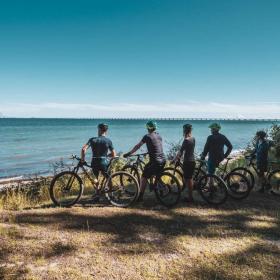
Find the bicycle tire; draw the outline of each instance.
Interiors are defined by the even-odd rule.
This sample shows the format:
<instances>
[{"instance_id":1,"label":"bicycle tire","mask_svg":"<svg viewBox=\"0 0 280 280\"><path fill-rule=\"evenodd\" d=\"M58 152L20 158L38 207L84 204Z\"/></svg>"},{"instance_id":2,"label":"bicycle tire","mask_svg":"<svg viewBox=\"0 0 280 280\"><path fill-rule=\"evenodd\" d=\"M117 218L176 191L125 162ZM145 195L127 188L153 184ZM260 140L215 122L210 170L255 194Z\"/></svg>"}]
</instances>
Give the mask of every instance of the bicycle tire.
<instances>
[{"instance_id":1,"label":"bicycle tire","mask_svg":"<svg viewBox=\"0 0 280 280\"><path fill-rule=\"evenodd\" d=\"M248 168L242 167L237 167L231 170L231 172L234 172L241 173L241 174L246 176L248 179L249 180L251 189L253 189L255 185L255 178L253 174ZM246 174L247 172L248 176L244 175Z\"/></svg>"},{"instance_id":2,"label":"bicycle tire","mask_svg":"<svg viewBox=\"0 0 280 280\"><path fill-rule=\"evenodd\" d=\"M280 169L275 169L277 170L274 170L269 174L268 181L269 186L272 194L276 196L280 196ZM272 179L274 179L275 176L276 178L276 182ZM276 174L278 173L278 174L276 177L275 174Z\"/></svg>"},{"instance_id":3,"label":"bicycle tire","mask_svg":"<svg viewBox=\"0 0 280 280\"><path fill-rule=\"evenodd\" d=\"M198 187L198 184L201 178L206 176L207 175L206 171L203 170L203 169L196 167L195 166L193 177L194 189L195 191Z\"/></svg>"},{"instance_id":4,"label":"bicycle tire","mask_svg":"<svg viewBox=\"0 0 280 280\"><path fill-rule=\"evenodd\" d=\"M140 181L141 179L138 169L133 165L125 165L121 170L121 171L129 173L137 179L139 185L140 185Z\"/></svg>"},{"instance_id":5,"label":"bicycle tire","mask_svg":"<svg viewBox=\"0 0 280 280\"><path fill-rule=\"evenodd\" d=\"M135 202L139 196L140 190L139 184L136 178L129 173L122 171L121 171L113 173L109 178L108 177L104 186L106 193L105 191L105 195L109 202L113 205L118 207L122 207L124 208L129 206ZM123 186L124 184L124 176L128 176L130 180L132 180L136 187L135 192L132 197L131 195L132 191L126 191ZM119 196L121 192L127 196L130 196L131 199L125 203L125 202L122 203L117 201L117 197L119 200ZM119 187L118 185L116 189L113 188L117 186L114 186L112 183L110 186L109 182L114 180L115 179L117 183L118 181L115 177L119 176L119 180L120 185ZM107 192L106 189L107 189L109 190ZM132 181L127 181L130 182Z\"/></svg>"},{"instance_id":6,"label":"bicycle tire","mask_svg":"<svg viewBox=\"0 0 280 280\"><path fill-rule=\"evenodd\" d=\"M248 197L252 189L249 181L247 177L244 175L240 173L231 171L225 176L224 180L227 184L228 190L228 195L232 198L236 200L240 200L244 199ZM237 182L231 182L231 178L235 177L238 176L240 180ZM240 189L243 189L241 192ZM239 187L243 186L242 187L242 188ZM240 183L241 181L241 185Z\"/></svg>"},{"instance_id":7,"label":"bicycle tire","mask_svg":"<svg viewBox=\"0 0 280 280\"><path fill-rule=\"evenodd\" d=\"M173 167L166 167L165 169L164 167L164 172L168 172L173 175L178 179L179 176L179 182L181 186L181 189L184 190L186 186L185 185L183 173L178 170L177 168Z\"/></svg>"},{"instance_id":8,"label":"bicycle tire","mask_svg":"<svg viewBox=\"0 0 280 280\"><path fill-rule=\"evenodd\" d=\"M70 207L77 203L80 199L82 195L84 188L81 178L75 173L71 171L65 171L56 175L52 180L50 184L50 188L49 193L50 191L50 197L53 202L56 206L65 207ZM78 188L77 193L73 199L73 200L67 203L65 203L59 202L57 198L56 199L55 190L56 184L62 177L66 177L67 175L70 176L70 181L72 177L76 179L77 181L77 186ZM67 178L63 179L66 180L66 179Z\"/></svg>"},{"instance_id":9,"label":"bicycle tire","mask_svg":"<svg viewBox=\"0 0 280 280\"><path fill-rule=\"evenodd\" d=\"M217 206L222 204L225 203L228 197L228 192L226 184L223 179L219 177L216 175L206 174L205 176L201 177L198 183L198 190L202 198L209 204ZM214 186L210 186L208 187L207 185L210 179L211 178L217 180L219 183L219 188L223 190L224 194L221 200L215 202L211 199L209 198L213 192ZM206 195L207 187L211 190L207 192L210 193L209 197ZM206 185L205 183L206 181Z\"/></svg>"},{"instance_id":10,"label":"bicycle tire","mask_svg":"<svg viewBox=\"0 0 280 280\"><path fill-rule=\"evenodd\" d=\"M158 201L163 205L169 208L174 206L179 202L181 195L181 189L180 184L176 177L173 175L167 172L163 172L159 177L160 178L157 178L155 183L156 185L154 188L155 195ZM169 177L171 178L171 182L175 182L176 186L177 186L177 192L170 191L171 188L168 184L164 183L163 178L165 175L165 177ZM168 202L162 199L165 197L167 197L168 194L172 194L170 193L175 194L175 200L171 202ZM166 193L163 197L163 191L167 191L168 191L167 194ZM159 187L159 183L161 184ZM163 190L163 186L165 189Z\"/></svg>"}]
</instances>

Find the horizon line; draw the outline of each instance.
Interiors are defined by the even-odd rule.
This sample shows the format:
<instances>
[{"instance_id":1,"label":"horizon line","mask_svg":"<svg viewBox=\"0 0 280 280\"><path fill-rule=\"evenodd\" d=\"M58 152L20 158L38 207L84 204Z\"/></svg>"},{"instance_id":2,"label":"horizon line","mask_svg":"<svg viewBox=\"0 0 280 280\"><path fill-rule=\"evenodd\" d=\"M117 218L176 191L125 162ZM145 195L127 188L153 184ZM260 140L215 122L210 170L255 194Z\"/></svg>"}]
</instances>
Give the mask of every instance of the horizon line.
<instances>
[{"instance_id":1,"label":"horizon line","mask_svg":"<svg viewBox=\"0 0 280 280\"><path fill-rule=\"evenodd\" d=\"M263 121L280 122L280 118L189 118L185 117L171 118L165 117L167 118L143 117L91 117L16 117L4 116L0 116L0 119L54 119L85 120L148 120L152 119L162 121L160 120L177 121L183 120L200 121Z\"/></svg>"}]
</instances>

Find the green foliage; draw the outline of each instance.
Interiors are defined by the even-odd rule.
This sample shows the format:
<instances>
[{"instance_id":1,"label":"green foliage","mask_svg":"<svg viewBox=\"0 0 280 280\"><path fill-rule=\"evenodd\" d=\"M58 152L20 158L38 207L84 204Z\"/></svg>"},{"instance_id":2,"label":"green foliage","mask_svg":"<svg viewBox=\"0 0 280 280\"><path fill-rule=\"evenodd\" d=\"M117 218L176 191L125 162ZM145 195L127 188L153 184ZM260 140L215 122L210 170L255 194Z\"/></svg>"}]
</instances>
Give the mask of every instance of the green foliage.
<instances>
[{"instance_id":1,"label":"green foliage","mask_svg":"<svg viewBox=\"0 0 280 280\"><path fill-rule=\"evenodd\" d=\"M170 143L172 142L166 143L170 146L168 150L166 156L167 154L167 159L169 160L173 160L176 155L179 151L181 147L181 143L180 141L176 143Z\"/></svg>"},{"instance_id":2,"label":"green foliage","mask_svg":"<svg viewBox=\"0 0 280 280\"><path fill-rule=\"evenodd\" d=\"M278 124L274 124L268 129L263 130L267 133L271 148L270 149L269 157L272 159L280 160L280 125ZM251 140L246 149L246 153L251 153L254 148L256 144L257 138L256 140L256 136L254 136Z\"/></svg>"},{"instance_id":3,"label":"green foliage","mask_svg":"<svg viewBox=\"0 0 280 280\"><path fill-rule=\"evenodd\" d=\"M274 154L277 159L280 159L280 125L277 124L273 124L271 128L270 127L269 135L273 143L273 150Z\"/></svg>"}]
</instances>

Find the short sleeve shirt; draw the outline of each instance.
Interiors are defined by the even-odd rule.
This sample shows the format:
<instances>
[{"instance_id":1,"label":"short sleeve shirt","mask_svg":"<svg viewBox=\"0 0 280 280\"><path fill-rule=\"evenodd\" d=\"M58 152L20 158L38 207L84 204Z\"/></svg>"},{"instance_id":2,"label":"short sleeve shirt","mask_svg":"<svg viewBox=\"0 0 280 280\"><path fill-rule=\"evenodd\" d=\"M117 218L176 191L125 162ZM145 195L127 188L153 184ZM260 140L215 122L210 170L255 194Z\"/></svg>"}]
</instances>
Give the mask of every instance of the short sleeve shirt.
<instances>
[{"instance_id":1,"label":"short sleeve shirt","mask_svg":"<svg viewBox=\"0 0 280 280\"><path fill-rule=\"evenodd\" d=\"M111 152L114 148L112 142L110 139L104 136L100 136L98 137L94 137L89 139L87 145L91 146L93 157L106 157L108 154L109 149Z\"/></svg>"},{"instance_id":2,"label":"short sleeve shirt","mask_svg":"<svg viewBox=\"0 0 280 280\"><path fill-rule=\"evenodd\" d=\"M195 161L194 153L195 145L195 139L194 137L190 137L185 139L184 140L180 150L181 154L185 153L184 154L184 162L190 162Z\"/></svg>"},{"instance_id":3,"label":"short sleeve shirt","mask_svg":"<svg viewBox=\"0 0 280 280\"><path fill-rule=\"evenodd\" d=\"M147 145L147 149L150 157L150 161L155 162L161 163L165 161L165 157L164 155L162 142L162 138L157 132L153 132L148 134L147 134L142 138L142 142L146 144Z\"/></svg>"}]
</instances>

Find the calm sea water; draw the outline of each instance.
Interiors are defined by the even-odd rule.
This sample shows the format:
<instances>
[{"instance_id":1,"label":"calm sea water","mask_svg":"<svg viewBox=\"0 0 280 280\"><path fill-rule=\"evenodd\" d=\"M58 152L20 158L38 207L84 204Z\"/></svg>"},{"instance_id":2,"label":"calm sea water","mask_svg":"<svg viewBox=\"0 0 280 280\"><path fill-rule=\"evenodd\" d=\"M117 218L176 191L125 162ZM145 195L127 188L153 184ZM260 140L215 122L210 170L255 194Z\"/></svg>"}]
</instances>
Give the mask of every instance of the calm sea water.
<instances>
[{"instance_id":1,"label":"calm sea water","mask_svg":"<svg viewBox=\"0 0 280 280\"><path fill-rule=\"evenodd\" d=\"M2 118L0 122L0 177L8 177L20 175L28 175L37 173L44 174L48 173L50 169L50 163L57 161L62 157L66 162L71 154L79 154L82 145L91 137L96 136L96 127L100 120L78 119L14 119ZM145 121L141 120L105 120L110 126L109 136L112 140L117 151L125 152L140 140L145 133ZM192 124L194 128L193 132L197 143L196 152L201 153L206 139L209 134L208 124L212 121L170 121L158 120L159 132L164 140L164 148L166 152L170 146L168 143L173 142L178 142L182 137L182 125L187 122ZM264 121L221 121L222 131L231 141L236 151L245 148L247 144L257 130L269 128L272 122Z\"/></svg>"}]
</instances>

